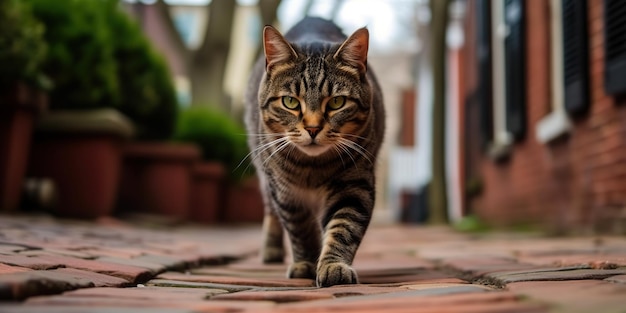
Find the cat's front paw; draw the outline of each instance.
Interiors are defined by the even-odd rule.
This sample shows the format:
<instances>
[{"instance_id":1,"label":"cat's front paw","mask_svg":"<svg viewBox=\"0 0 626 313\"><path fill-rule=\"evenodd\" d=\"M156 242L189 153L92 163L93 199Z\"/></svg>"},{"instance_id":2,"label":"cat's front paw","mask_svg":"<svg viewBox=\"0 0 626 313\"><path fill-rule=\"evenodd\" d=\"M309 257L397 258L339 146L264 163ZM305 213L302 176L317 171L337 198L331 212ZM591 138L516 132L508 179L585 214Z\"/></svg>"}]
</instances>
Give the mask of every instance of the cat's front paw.
<instances>
[{"instance_id":1,"label":"cat's front paw","mask_svg":"<svg viewBox=\"0 0 626 313\"><path fill-rule=\"evenodd\" d=\"M316 282L318 287L327 287L335 285L354 284L358 283L358 278L356 273L354 269L345 263L332 263L322 264L319 266L318 271Z\"/></svg>"},{"instance_id":2,"label":"cat's front paw","mask_svg":"<svg viewBox=\"0 0 626 313\"><path fill-rule=\"evenodd\" d=\"M315 266L312 262L301 261L291 264L288 270L288 278L298 278L315 279L316 276L315 271Z\"/></svg>"}]
</instances>

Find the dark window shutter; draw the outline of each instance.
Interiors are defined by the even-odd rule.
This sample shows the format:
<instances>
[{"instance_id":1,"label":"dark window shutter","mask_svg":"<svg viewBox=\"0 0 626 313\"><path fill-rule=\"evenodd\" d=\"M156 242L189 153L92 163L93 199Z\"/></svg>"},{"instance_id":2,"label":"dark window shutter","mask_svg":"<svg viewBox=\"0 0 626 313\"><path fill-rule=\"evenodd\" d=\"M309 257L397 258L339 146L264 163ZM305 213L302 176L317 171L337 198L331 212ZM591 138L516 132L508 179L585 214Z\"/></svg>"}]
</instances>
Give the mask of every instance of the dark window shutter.
<instances>
[{"instance_id":1,"label":"dark window shutter","mask_svg":"<svg viewBox=\"0 0 626 313\"><path fill-rule=\"evenodd\" d=\"M525 78L525 45L524 0L506 0L504 6L504 11L505 22L509 30L504 42L505 67L506 105L506 121L507 129L517 141L524 138L526 131Z\"/></svg>"},{"instance_id":2,"label":"dark window shutter","mask_svg":"<svg viewBox=\"0 0 626 313\"><path fill-rule=\"evenodd\" d=\"M588 48L587 39L588 35L587 30L587 12L586 1L574 0L562 0L562 7L563 17L562 21L563 37L563 59L564 81L564 104L567 111L573 115L579 115L588 111L589 107L589 90L588 85L589 69Z\"/></svg>"},{"instance_id":3,"label":"dark window shutter","mask_svg":"<svg viewBox=\"0 0 626 313\"><path fill-rule=\"evenodd\" d=\"M622 0L605 0L604 4L605 52L605 88L607 93L613 95L626 93L626 1Z\"/></svg>"},{"instance_id":4,"label":"dark window shutter","mask_svg":"<svg viewBox=\"0 0 626 313\"><path fill-rule=\"evenodd\" d=\"M492 75L491 52L491 9L489 0L476 0L477 42L478 70L479 74L478 99L480 104L481 136L481 145L485 151L493 138L493 120L492 97Z\"/></svg>"}]
</instances>

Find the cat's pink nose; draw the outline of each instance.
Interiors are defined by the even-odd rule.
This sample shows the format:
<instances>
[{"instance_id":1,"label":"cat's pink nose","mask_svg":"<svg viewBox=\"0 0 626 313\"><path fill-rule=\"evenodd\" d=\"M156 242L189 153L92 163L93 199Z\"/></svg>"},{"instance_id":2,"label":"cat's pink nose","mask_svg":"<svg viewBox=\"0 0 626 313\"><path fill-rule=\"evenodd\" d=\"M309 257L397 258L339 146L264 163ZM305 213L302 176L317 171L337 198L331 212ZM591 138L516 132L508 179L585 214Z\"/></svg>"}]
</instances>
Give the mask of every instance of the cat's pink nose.
<instances>
[{"instance_id":1,"label":"cat's pink nose","mask_svg":"<svg viewBox=\"0 0 626 313\"><path fill-rule=\"evenodd\" d=\"M318 133L320 132L321 128L322 127L305 127L305 130L310 134L311 138L315 138Z\"/></svg>"}]
</instances>

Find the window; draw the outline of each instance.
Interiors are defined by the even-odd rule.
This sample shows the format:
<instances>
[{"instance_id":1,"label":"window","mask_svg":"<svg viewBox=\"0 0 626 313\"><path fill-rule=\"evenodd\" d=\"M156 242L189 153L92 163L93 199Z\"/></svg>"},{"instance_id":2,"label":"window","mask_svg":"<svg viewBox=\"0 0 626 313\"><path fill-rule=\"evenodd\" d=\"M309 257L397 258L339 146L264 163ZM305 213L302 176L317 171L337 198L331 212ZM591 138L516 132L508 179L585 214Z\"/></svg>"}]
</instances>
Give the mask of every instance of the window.
<instances>
[{"instance_id":1,"label":"window","mask_svg":"<svg viewBox=\"0 0 626 313\"><path fill-rule=\"evenodd\" d=\"M580 115L586 113L589 107L589 93L588 82L589 72L588 47L587 40L588 36L587 29L587 12L586 1L574 0L562 0L562 12L563 44L564 96L564 105L568 113L572 115Z\"/></svg>"},{"instance_id":2,"label":"window","mask_svg":"<svg viewBox=\"0 0 626 313\"><path fill-rule=\"evenodd\" d=\"M493 139L493 119L492 96L491 50L491 8L489 0L478 0L476 9L477 33L477 48L479 84L478 85L477 100L480 105L480 119L481 145L485 150Z\"/></svg>"},{"instance_id":3,"label":"window","mask_svg":"<svg viewBox=\"0 0 626 313\"><path fill-rule=\"evenodd\" d=\"M416 145L415 139L416 129L415 125L416 121L416 93L415 89L406 89L402 91L402 109L401 124L399 138L399 145L403 147L415 147Z\"/></svg>"},{"instance_id":4,"label":"window","mask_svg":"<svg viewBox=\"0 0 626 313\"><path fill-rule=\"evenodd\" d=\"M483 0L477 2L477 24L479 84L478 93L481 105L481 117L482 133L489 155L496 159L506 157L514 141L522 140L526 133L525 65L526 61L525 44L525 9L523 0L516 0L494 1Z\"/></svg>"},{"instance_id":5,"label":"window","mask_svg":"<svg viewBox=\"0 0 626 313\"><path fill-rule=\"evenodd\" d=\"M522 140L526 132L526 122L525 71L526 66L525 57L525 28L523 0L506 0L504 9L505 23L507 31L504 41L505 65L505 73L506 127L507 131L512 135L515 140Z\"/></svg>"},{"instance_id":6,"label":"window","mask_svg":"<svg viewBox=\"0 0 626 313\"><path fill-rule=\"evenodd\" d=\"M492 76L493 137L489 149L489 154L496 159L507 157L514 140L520 140L524 138L526 125L525 92L525 57L524 18L524 2L520 0L507 0L505 1L493 1L491 8L491 46L492 64L491 68Z\"/></svg>"},{"instance_id":7,"label":"window","mask_svg":"<svg viewBox=\"0 0 626 313\"><path fill-rule=\"evenodd\" d=\"M563 69L564 65L563 58L564 50L563 46L564 38L563 33L562 0L550 0L551 26L551 88L552 92L551 101L552 112L539 121L536 126L536 136L538 141L542 143L547 143L561 137L569 132L571 128L571 122L565 110L564 99L564 73Z\"/></svg>"},{"instance_id":8,"label":"window","mask_svg":"<svg viewBox=\"0 0 626 313\"><path fill-rule=\"evenodd\" d=\"M505 64L504 41L508 32L504 18L504 5L503 1L493 1L491 7L491 14L492 26L491 30L492 40L492 44L491 48L492 54L492 90L493 112L493 139L489 148L489 154L496 159L503 157L509 154L510 147L513 139L511 133L507 131L506 118L506 101Z\"/></svg>"},{"instance_id":9,"label":"window","mask_svg":"<svg viewBox=\"0 0 626 313\"><path fill-rule=\"evenodd\" d=\"M604 4L605 52L605 88L607 93L613 95L626 93L626 65L626 1L620 0L605 0Z\"/></svg>"}]
</instances>

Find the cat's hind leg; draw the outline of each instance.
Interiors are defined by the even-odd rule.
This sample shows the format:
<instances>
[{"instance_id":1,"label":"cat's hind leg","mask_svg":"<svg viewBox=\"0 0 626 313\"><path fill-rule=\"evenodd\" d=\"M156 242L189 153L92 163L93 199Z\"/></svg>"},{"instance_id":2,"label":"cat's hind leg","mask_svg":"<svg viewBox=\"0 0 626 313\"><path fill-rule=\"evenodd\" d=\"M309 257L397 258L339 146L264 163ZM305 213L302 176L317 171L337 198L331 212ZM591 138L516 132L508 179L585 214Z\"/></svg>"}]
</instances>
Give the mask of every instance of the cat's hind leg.
<instances>
[{"instance_id":1,"label":"cat's hind leg","mask_svg":"<svg viewBox=\"0 0 626 313\"><path fill-rule=\"evenodd\" d=\"M316 266L321 247L321 231L318 224L310 211L302 207L294 206L284 206L279 212L287 233L290 239L292 255L292 263L289 267L287 274L287 278L307 278L314 279L316 275Z\"/></svg>"},{"instance_id":2,"label":"cat's hind leg","mask_svg":"<svg viewBox=\"0 0 626 313\"><path fill-rule=\"evenodd\" d=\"M320 238L321 232L314 220L313 216L307 213L302 214L305 218L294 218L286 222L286 228L290 238L293 257L293 261L288 270L287 275L288 278L306 278L315 279L316 275L316 266L320 251ZM299 222L294 221L299 219Z\"/></svg>"},{"instance_id":3,"label":"cat's hind leg","mask_svg":"<svg viewBox=\"0 0 626 313\"><path fill-rule=\"evenodd\" d=\"M284 263L285 251L283 237L283 228L276 214L271 210L268 209L264 217L263 226L263 237L264 235L262 254L263 263L267 264L274 263Z\"/></svg>"}]
</instances>

